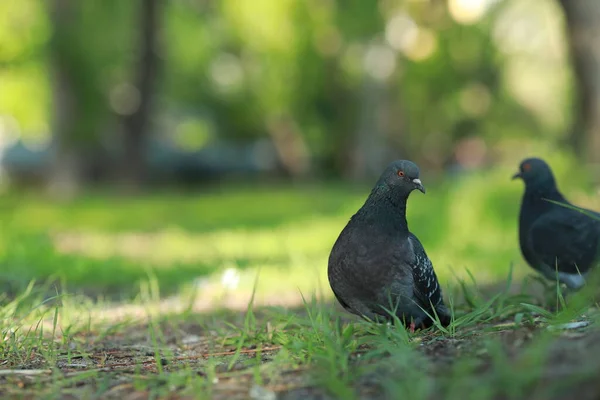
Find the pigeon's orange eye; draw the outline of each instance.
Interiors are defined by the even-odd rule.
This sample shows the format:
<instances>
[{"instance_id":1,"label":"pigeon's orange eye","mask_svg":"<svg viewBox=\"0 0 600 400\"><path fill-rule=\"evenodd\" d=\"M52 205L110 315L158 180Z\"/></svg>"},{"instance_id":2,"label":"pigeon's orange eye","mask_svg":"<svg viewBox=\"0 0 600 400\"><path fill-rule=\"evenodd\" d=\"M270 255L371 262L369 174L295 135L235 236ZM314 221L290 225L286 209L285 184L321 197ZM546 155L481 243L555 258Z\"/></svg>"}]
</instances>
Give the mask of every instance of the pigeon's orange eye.
<instances>
[{"instance_id":1,"label":"pigeon's orange eye","mask_svg":"<svg viewBox=\"0 0 600 400\"><path fill-rule=\"evenodd\" d=\"M404 175L405 175L403 171L399 170L397 174L399 175L397 176L404 177Z\"/></svg>"},{"instance_id":2,"label":"pigeon's orange eye","mask_svg":"<svg viewBox=\"0 0 600 400\"><path fill-rule=\"evenodd\" d=\"M531 165L528 163L526 164L524 164L523 167L523 171L529 171L531 169Z\"/></svg>"}]
</instances>

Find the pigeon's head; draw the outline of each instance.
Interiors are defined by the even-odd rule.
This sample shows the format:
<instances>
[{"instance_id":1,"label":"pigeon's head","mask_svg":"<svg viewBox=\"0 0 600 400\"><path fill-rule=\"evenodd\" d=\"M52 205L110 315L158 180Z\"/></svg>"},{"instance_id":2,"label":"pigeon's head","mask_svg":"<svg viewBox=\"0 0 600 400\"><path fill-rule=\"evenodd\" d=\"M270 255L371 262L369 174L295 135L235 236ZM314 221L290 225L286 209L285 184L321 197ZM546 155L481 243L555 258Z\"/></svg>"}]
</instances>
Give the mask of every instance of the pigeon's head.
<instances>
[{"instance_id":1,"label":"pigeon's head","mask_svg":"<svg viewBox=\"0 0 600 400\"><path fill-rule=\"evenodd\" d=\"M419 167L413 162L406 160L398 160L391 163L382 174L378 182L378 186L384 185L391 189L398 194L407 196L415 189L419 190L423 193L425 193L425 189L419 177Z\"/></svg>"},{"instance_id":2,"label":"pigeon's head","mask_svg":"<svg viewBox=\"0 0 600 400\"><path fill-rule=\"evenodd\" d=\"M540 158L527 158L520 163L519 170L511 179L515 179L519 178L523 180L526 186L554 186L555 182L553 174L548 164Z\"/></svg>"}]
</instances>

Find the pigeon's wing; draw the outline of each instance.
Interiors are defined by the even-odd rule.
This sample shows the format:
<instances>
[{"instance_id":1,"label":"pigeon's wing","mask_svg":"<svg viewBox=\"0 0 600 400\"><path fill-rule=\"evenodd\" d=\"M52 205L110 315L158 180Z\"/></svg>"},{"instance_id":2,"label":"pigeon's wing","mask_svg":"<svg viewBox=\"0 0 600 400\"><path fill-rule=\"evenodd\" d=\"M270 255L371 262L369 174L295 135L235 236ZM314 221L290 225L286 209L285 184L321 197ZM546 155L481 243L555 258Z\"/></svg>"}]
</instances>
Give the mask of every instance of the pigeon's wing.
<instances>
[{"instance_id":1,"label":"pigeon's wing","mask_svg":"<svg viewBox=\"0 0 600 400\"><path fill-rule=\"evenodd\" d=\"M561 272L574 274L586 272L593 262L598 248L600 223L589 216L573 210L562 209L544 215L537 219L530 228L528 237L530 245L537 259L553 270L557 268Z\"/></svg>"},{"instance_id":2,"label":"pigeon's wing","mask_svg":"<svg viewBox=\"0 0 600 400\"><path fill-rule=\"evenodd\" d=\"M412 269L414 282L414 294L416 298L425 309L430 309L432 304L435 307L442 303L442 292L431 261L427 255L422 245L416 236L411 234L409 238L413 247L415 257L412 265Z\"/></svg>"}]
</instances>

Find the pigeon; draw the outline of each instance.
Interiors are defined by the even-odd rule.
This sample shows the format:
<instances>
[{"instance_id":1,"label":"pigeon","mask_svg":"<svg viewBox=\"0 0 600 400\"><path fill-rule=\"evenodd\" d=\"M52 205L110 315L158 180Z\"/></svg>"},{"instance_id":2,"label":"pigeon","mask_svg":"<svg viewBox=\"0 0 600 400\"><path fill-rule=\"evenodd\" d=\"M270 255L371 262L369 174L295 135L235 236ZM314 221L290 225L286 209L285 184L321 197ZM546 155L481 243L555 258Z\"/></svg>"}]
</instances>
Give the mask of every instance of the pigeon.
<instances>
[{"instance_id":1,"label":"pigeon","mask_svg":"<svg viewBox=\"0 0 600 400\"><path fill-rule=\"evenodd\" d=\"M391 163L382 174L363 205L351 218L333 245L328 262L328 277L331 288L338 302L349 312L375 322L391 322L395 316L414 333L415 327L424 329L433 325L436 317L444 327L451 321L450 313L444 303L441 288L431 262L418 238L409 231L406 218L407 199L415 188L425 194L425 189L419 177L419 167L409 160L398 160Z\"/></svg>"},{"instance_id":2,"label":"pigeon","mask_svg":"<svg viewBox=\"0 0 600 400\"><path fill-rule=\"evenodd\" d=\"M534 269L550 280L564 283L568 289L575 290L579 289L585 284L587 275L600 258L599 246L600 240L600 213L576 207L569 203L558 189L553 173L546 162L538 158L527 158L520 163L519 171L512 177L522 179L526 187L522 199L519 218L519 243L522 254L527 263Z\"/></svg>"}]
</instances>

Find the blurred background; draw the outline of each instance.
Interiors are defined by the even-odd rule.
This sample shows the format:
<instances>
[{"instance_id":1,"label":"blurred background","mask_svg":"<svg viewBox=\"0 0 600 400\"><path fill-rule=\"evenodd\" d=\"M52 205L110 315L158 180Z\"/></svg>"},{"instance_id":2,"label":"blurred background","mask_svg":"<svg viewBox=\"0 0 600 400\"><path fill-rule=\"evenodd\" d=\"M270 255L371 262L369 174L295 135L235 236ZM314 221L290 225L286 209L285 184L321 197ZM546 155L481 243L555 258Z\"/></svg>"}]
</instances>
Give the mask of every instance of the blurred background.
<instances>
[{"instance_id":1,"label":"blurred background","mask_svg":"<svg viewBox=\"0 0 600 400\"><path fill-rule=\"evenodd\" d=\"M197 307L246 305L259 270L257 302L291 304L312 291L331 298L326 278L327 256L338 233L364 200L377 176L389 161L403 157L419 163L428 195L412 194L409 206L409 224L425 245L443 283L451 288L460 277L486 284L505 278L512 264L518 277L529 273L517 247L516 226L522 183L509 181L523 157L542 156L550 162L567 197L579 205L600 208L597 189L600 174L600 2L581 0L134 0L25 0L0 3L0 281L5 295L19 292L32 279L55 282L95 297L126 299L152 287L160 298L195 292Z\"/></svg>"}]
</instances>

